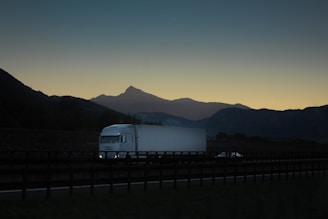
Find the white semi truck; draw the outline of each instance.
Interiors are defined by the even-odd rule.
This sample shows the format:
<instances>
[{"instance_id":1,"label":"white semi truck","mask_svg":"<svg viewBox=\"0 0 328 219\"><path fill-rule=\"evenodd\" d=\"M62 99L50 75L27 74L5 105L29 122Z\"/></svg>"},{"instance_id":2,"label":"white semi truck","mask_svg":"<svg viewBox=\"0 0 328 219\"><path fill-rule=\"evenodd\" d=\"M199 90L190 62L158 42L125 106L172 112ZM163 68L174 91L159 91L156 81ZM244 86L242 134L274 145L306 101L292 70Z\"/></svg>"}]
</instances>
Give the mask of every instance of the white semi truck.
<instances>
[{"instance_id":1,"label":"white semi truck","mask_svg":"<svg viewBox=\"0 0 328 219\"><path fill-rule=\"evenodd\" d=\"M206 152L206 133L204 129L174 127L150 125L116 124L103 128L100 134L99 141L99 158L132 158L137 157L143 158L147 156L155 156L160 157L164 155L174 154L178 155L185 154L202 154Z\"/></svg>"}]
</instances>

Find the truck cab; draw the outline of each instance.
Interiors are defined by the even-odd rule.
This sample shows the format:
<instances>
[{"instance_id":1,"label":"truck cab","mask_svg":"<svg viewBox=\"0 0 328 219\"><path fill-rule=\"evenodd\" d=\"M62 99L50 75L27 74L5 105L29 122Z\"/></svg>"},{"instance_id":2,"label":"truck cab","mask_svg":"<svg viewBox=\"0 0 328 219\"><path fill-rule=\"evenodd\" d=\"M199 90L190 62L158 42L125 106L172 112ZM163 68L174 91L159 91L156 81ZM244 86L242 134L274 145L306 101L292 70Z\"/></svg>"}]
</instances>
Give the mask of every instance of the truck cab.
<instances>
[{"instance_id":1,"label":"truck cab","mask_svg":"<svg viewBox=\"0 0 328 219\"><path fill-rule=\"evenodd\" d=\"M103 159L106 158L124 158L127 156L131 155L135 150L135 138L133 126L126 124L119 124L110 126L104 128L101 133L99 139L99 158Z\"/></svg>"}]
</instances>

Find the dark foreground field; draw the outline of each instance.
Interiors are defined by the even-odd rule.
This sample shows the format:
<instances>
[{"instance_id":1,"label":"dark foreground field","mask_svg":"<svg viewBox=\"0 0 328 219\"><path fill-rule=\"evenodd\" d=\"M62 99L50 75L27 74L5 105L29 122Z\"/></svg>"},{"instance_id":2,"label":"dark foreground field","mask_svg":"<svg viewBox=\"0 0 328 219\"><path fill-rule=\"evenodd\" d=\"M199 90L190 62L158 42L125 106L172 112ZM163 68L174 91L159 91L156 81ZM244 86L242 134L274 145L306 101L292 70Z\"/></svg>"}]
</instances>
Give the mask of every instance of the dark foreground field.
<instances>
[{"instance_id":1,"label":"dark foreground field","mask_svg":"<svg viewBox=\"0 0 328 219\"><path fill-rule=\"evenodd\" d=\"M300 179L285 181L277 181L265 183L230 184L211 186L205 186L202 188L193 188L189 189L185 188L176 190L166 189L159 191L152 191L144 192L140 191L126 192L118 192L103 194L97 194L92 197L87 194L83 195L76 194L70 198L66 196L60 197L54 197L50 199L38 198L31 198L25 201L19 200L0 200L0 219L19 218L61 218L59 219L88 218L102 219L111 218L184 218L188 219L193 218L256 218L286 218L290 219L295 218L328 218L328 179L321 177L319 178Z\"/></svg>"}]
</instances>

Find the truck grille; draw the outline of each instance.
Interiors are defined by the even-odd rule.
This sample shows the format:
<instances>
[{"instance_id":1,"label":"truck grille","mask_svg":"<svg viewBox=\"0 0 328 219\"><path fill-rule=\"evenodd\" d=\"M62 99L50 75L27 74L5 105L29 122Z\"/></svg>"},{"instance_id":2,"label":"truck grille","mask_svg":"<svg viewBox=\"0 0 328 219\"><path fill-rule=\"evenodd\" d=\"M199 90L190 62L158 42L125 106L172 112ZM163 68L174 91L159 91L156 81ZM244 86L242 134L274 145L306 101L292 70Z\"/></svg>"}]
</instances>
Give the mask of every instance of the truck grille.
<instances>
[{"instance_id":1,"label":"truck grille","mask_svg":"<svg viewBox=\"0 0 328 219\"><path fill-rule=\"evenodd\" d=\"M107 146L103 148L105 149L103 150L108 151L113 151L113 147L109 146Z\"/></svg>"}]
</instances>

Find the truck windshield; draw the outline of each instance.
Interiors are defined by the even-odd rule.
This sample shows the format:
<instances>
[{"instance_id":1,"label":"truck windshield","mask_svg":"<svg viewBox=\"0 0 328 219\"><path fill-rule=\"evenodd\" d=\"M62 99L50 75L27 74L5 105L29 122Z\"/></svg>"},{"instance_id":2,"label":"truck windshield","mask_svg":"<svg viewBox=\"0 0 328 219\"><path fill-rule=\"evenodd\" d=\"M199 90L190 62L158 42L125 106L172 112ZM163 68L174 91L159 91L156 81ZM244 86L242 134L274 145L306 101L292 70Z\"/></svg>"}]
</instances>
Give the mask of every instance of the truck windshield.
<instances>
[{"instance_id":1,"label":"truck windshield","mask_svg":"<svg viewBox=\"0 0 328 219\"><path fill-rule=\"evenodd\" d=\"M101 136L100 142L103 143L119 143L119 138L120 140L119 136Z\"/></svg>"}]
</instances>

